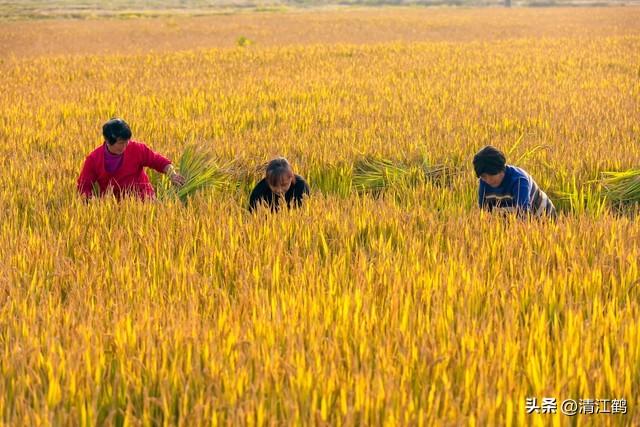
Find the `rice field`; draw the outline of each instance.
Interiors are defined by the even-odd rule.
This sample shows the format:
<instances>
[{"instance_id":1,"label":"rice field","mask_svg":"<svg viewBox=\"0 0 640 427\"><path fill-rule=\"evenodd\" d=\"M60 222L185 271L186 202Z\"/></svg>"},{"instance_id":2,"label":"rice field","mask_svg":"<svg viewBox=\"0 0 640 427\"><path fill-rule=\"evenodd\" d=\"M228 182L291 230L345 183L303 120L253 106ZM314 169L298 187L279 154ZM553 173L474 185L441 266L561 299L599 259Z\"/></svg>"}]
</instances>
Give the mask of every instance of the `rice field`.
<instances>
[{"instance_id":1,"label":"rice field","mask_svg":"<svg viewBox=\"0 0 640 427\"><path fill-rule=\"evenodd\" d=\"M0 27L0 178L0 425L257 425L640 425L640 224L633 204L622 209L604 200L599 178L640 167L640 8L548 9L372 9L131 20L7 22ZM153 202L105 199L83 203L74 187L85 156L102 142L101 125L112 116L122 116L132 127L134 137L174 160L195 145L225 166L229 183L195 193L186 203L169 197ZM489 143L506 151L509 160L528 170L561 210L557 222L495 218L477 209L477 182L470 162L476 150ZM265 161L283 154L311 185L312 195L300 210L250 215L247 210L249 191L262 175ZM562 415L559 404L566 399L626 399L626 413ZM526 399L557 398L557 414L527 414ZM415 179L393 179L362 167L386 164ZM365 191L369 181L375 180L376 191Z\"/></svg>"}]
</instances>

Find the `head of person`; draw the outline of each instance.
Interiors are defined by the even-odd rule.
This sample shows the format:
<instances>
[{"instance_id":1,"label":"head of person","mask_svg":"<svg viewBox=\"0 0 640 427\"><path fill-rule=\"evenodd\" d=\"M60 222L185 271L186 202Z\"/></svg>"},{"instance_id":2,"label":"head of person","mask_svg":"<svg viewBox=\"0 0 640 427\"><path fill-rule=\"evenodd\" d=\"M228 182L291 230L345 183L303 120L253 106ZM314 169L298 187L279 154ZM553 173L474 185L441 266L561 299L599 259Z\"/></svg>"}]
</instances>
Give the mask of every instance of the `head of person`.
<instances>
[{"instance_id":1,"label":"head of person","mask_svg":"<svg viewBox=\"0 0 640 427\"><path fill-rule=\"evenodd\" d=\"M501 184L504 178L506 167L506 157L501 151L494 147L489 145L484 147L476 153L473 159L473 164L476 176L488 185L492 187L499 187Z\"/></svg>"},{"instance_id":2,"label":"head of person","mask_svg":"<svg viewBox=\"0 0 640 427\"><path fill-rule=\"evenodd\" d=\"M103 136L110 152L116 154L122 154L125 150L131 138L132 134L130 127L125 121L119 118L112 118L103 125Z\"/></svg>"},{"instance_id":3,"label":"head of person","mask_svg":"<svg viewBox=\"0 0 640 427\"><path fill-rule=\"evenodd\" d=\"M269 161L266 170L266 180L269 187L273 193L280 194L286 193L295 182L295 175L291 166L285 158L281 157Z\"/></svg>"}]
</instances>

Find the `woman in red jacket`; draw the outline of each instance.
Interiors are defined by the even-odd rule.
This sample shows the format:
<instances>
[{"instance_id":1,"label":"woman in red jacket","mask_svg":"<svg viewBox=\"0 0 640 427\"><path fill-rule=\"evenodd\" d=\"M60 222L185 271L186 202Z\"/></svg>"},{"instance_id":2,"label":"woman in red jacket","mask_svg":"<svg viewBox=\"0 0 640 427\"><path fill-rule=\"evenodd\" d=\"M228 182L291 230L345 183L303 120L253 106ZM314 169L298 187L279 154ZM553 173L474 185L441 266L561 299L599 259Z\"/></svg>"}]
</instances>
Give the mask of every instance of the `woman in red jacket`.
<instances>
[{"instance_id":1,"label":"woman in red jacket","mask_svg":"<svg viewBox=\"0 0 640 427\"><path fill-rule=\"evenodd\" d=\"M95 195L101 195L112 191L117 200L128 194L144 199L153 198L155 193L147 175L144 171L144 167L149 167L167 175L173 184L177 186L184 185L185 179L174 168L170 160L153 151L144 144L131 139L132 134L129 126L123 119L113 118L103 125L104 144L94 150L86 158L77 185L79 193L88 199Z\"/></svg>"}]
</instances>

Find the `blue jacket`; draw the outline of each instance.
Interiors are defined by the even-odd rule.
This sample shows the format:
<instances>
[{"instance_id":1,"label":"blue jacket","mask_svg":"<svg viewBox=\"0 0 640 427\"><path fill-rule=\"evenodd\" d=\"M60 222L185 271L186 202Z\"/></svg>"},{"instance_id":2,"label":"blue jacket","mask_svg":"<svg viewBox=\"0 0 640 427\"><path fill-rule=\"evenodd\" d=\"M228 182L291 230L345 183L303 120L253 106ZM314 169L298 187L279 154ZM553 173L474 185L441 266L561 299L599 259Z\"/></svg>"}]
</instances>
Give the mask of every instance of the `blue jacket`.
<instances>
[{"instance_id":1,"label":"blue jacket","mask_svg":"<svg viewBox=\"0 0 640 427\"><path fill-rule=\"evenodd\" d=\"M538 216L544 213L551 215L555 215L555 209L552 203L528 173L522 169L511 165L507 165L505 171L505 175L503 180L499 187L493 188L480 179L479 182L478 200L480 208L491 211L498 209L505 211L514 211L531 213Z\"/></svg>"}]
</instances>

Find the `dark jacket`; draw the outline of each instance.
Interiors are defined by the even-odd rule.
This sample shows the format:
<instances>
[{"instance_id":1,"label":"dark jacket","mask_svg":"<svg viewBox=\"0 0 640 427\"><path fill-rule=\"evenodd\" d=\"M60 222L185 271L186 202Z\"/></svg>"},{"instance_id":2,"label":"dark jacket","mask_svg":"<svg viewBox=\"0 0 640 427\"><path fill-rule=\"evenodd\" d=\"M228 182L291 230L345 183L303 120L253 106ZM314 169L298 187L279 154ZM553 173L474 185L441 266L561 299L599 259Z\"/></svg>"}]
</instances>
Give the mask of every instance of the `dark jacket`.
<instances>
[{"instance_id":1,"label":"dark jacket","mask_svg":"<svg viewBox=\"0 0 640 427\"><path fill-rule=\"evenodd\" d=\"M266 179L262 179L255 187L250 195L249 208L252 212L261 204L265 204L270 207L272 211L276 211L280 208L281 198L271 191ZM304 179L300 175L295 175L295 181L284 195L284 199L286 202L288 208L294 207L298 207L302 204L303 196L311 193L308 185Z\"/></svg>"}]
</instances>

